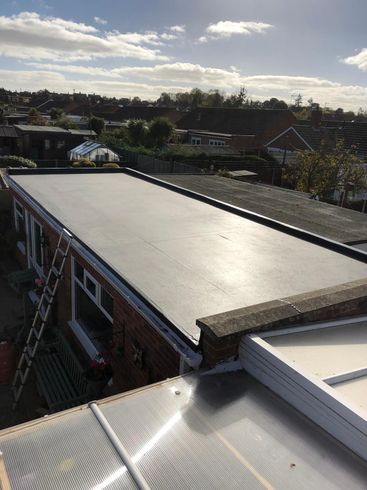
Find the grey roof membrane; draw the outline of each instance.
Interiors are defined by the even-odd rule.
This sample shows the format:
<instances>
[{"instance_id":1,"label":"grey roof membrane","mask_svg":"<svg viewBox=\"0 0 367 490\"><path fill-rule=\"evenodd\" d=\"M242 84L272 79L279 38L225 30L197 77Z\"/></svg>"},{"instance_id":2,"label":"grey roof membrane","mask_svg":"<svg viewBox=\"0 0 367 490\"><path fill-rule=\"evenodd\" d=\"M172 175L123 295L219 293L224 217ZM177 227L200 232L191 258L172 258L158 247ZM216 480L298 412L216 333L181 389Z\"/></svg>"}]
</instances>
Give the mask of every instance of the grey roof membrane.
<instances>
[{"instance_id":1,"label":"grey roof membrane","mask_svg":"<svg viewBox=\"0 0 367 490\"><path fill-rule=\"evenodd\" d=\"M12 179L77 237L86 244L115 271L137 290L192 340L199 340L199 328L195 325L196 319L238 308L367 277L367 265L347 257L188 197L124 173L98 174L70 174L42 174L13 175Z\"/></svg>"},{"instance_id":2,"label":"grey roof membrane","mask_svg":"<svg viewBox=\"0 0 367 490\"><path fill-rule=\"evenodd\" d=\"M315 425L244 372L238 371L225 374L195 373L138 391L97 402L100 409L151 490L180 489L284 489L363 490L367 479L367 465L348 451ZM114 450L109 439L90 409L86 406L42 419L0 433L0 449L3 453L4 467L12 489L107 489L135 488L130 474Z\"/></svg>"},{"instance_id":3,"label":"grey roof membrane","mask_svg":"<svg viewBox=\"0 0 367 490\"><path fill-rule=\"evenodd\" d=\"M359 212L314 200L308 198L309 194L293 191L287 189L255 183L242 182L232 179L208 175L179 175L168 174L159 176L159 178L173 184L183 187L219 200L282 222L342 243L367 240L367 215Z\"/></svg>"}]
</instances>

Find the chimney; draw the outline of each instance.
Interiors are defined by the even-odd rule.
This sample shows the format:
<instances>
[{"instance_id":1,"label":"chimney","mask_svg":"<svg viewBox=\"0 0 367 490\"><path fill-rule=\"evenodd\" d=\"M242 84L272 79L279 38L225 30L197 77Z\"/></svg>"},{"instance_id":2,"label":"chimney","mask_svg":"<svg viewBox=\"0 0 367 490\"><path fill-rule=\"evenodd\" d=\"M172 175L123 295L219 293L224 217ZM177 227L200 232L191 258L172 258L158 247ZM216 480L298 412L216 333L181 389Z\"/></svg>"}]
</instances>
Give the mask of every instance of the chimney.
<instances>
[{"instance_id":1,"label":"chimney","mask_svg":"<svg viewBox=\"0 0 367 490\"><path fill-rule=\"evenodd\" d=\"M322 119L322 111L319 106L319 104L313 104L311 110L311 124L312 128L316 129L320 128Z\"/></svg>"}]
</instances>

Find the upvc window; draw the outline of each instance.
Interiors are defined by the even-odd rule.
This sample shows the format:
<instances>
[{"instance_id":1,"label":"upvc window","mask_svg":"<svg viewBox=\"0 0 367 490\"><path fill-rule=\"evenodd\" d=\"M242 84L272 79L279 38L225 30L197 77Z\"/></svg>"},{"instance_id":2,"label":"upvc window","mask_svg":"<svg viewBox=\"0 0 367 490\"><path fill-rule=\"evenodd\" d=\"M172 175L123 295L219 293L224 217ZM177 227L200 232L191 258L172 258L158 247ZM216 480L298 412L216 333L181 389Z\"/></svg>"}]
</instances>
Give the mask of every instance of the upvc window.
<instances>
[{"instance_id":1,"label":"upvc window","mask_svg":"<svg viewBox=\"0 0 367 490\"><path fill-rule=\"evenodd\" d=\"M28 229L28 254L29 262L37 271L41 275L43 275L43 229L41 225L33 216L29 216Z\"/></svg>"},{"instance_id":2,"label":"upvc window","mask_svg":"<svg viewBox=\"0 0 367 490\"><path fill-rule=\"evenodd\" d=\"M24 233L25 231L25 210L24 208L18 201L14 200L14 210L15 228L17 232Z\"/></svg>"},{"instance_id":3,"label":"upvc window","mask_svg":"<svg viewBox=\"0 0 367 490\"><path fill-rule=\"evenodd\" d=\"M113 306L113 298L93 276L73 257L72 260L72 291L73 296L72 301L72 321L83 331L83 335L78 336L78 330L74 328L74 331L84 346L85 334L100 354L107 349L112 336Z\"/></svg>"},{"instance_id":4,"label":"upvc window","mask_svg":"<svg viewBox=\"0 0 367 490\"><path fill-rule=\"evenodd\" d=\"M191 144L194 145L200 145L201 143L201 138L199 137L192 137L191 140Z\"/></svg>"}]
</instances>

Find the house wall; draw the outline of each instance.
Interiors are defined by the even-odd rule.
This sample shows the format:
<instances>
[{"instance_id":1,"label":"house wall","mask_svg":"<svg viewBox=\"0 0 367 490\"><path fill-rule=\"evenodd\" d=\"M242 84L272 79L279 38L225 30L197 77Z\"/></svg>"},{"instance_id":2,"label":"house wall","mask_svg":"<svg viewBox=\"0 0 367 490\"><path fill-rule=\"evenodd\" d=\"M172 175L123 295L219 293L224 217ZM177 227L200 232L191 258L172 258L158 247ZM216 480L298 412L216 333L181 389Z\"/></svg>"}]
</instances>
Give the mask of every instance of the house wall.
<instances>
[{"instance_id":1,"label":"house wall","mask_svg":"<svg viewBox=\"0 0 367 490\"><path fill-rule=\"evenodd\" d=\"M70 322L72 318L72 286L71 255L91 274L112 297L114 301L113 318L113 339L111 347L111 353L113 373L113 384L110 388L109 394L113 394L143 386L149 383L158 381L179 375L180 365L180 355L148 321L124 299L124 297L81 256L72 249L65 264L64 275L63 279L60 283L55 304L53 322L60 327L78 353L80 359L87 363L91 362L89 357L70 327ZM16 192L11 191L13 196L36 218L43 227L43 233L45 237L44 256L44 271L48 271L58 239L58 235L51 226L18 196ZM17 250L15 255L23 268L27 265L26 257Z\"/></svg>"}]
</instances>

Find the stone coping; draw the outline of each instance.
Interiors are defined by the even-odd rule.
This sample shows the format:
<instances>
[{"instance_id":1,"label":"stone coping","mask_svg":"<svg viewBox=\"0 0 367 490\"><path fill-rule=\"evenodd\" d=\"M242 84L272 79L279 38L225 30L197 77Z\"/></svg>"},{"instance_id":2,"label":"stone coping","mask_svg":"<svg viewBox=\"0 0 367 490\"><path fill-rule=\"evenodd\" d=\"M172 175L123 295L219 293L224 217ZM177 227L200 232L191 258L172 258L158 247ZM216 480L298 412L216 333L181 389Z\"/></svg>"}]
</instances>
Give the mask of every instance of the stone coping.
<instances>
[{"instance_id":1,"label":"stone coping","mask_svg":"<svg viewBox=\"0 0 367 490\"><path fill-rule=\"evenodd\" d=\"M203 333L219 339L248 333L280 328L286 325L331 319L367 313L367 278L314 291L250 306L203 318L197 320L197 324Z\"/></svg>"}]
</instances>

